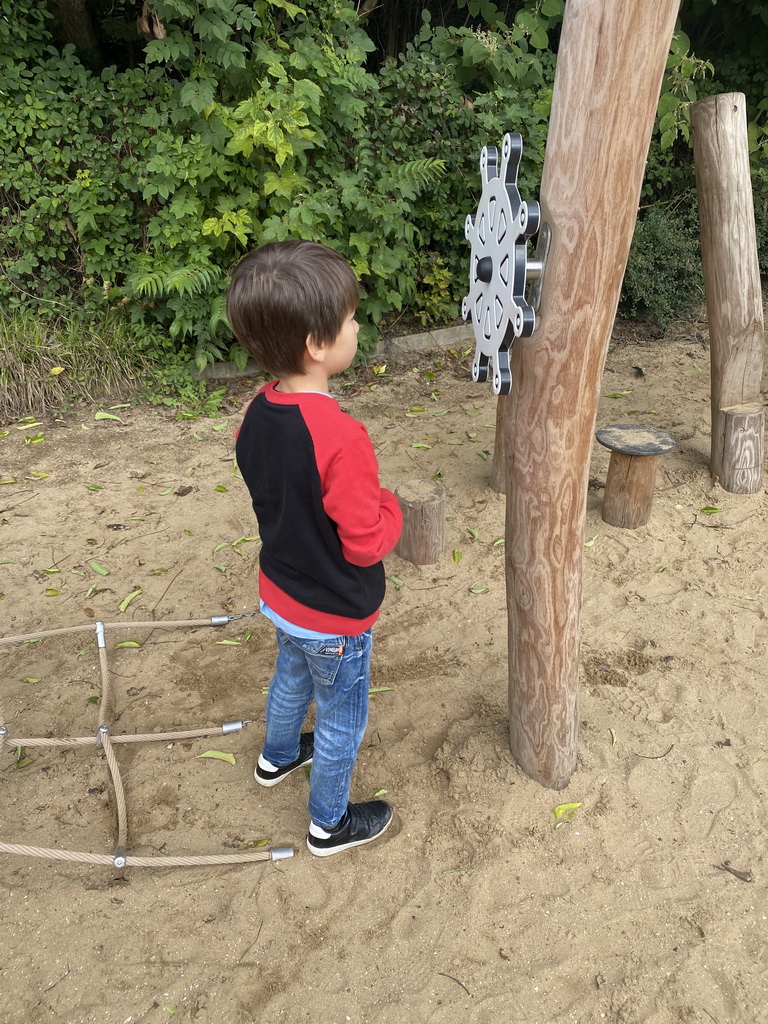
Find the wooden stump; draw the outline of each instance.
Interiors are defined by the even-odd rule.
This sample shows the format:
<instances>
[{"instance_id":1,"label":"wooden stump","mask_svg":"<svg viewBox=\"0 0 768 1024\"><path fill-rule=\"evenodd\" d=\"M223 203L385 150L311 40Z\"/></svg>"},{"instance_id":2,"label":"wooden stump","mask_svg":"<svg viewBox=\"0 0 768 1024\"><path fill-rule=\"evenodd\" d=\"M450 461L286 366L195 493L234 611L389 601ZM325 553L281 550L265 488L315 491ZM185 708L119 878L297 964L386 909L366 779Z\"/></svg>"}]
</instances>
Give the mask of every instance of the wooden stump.
<instances>
[{"instance_id":1,"label":"wooden stump","mask_svg":"<svg viewBox=\"0 0 768 1024\"><path fill-rule=\"evenodd\" d=\"M624 424L606 427L597 431L596 436L600 443L611 450L611 455L605 488L602 512L602 519L611 525L622 528L633 529L645 525L650 517L653 499L657 469L661 454L674 448L677 444L670 435L658 429L634 424Z\"/></svg>"},{"instance_id":2,"label":"wooden stump","mask_svg":"<svg viewBox=\"0 0 768 1024\"><path fill-rule=\"evenodd\" d=\"M756 403L748 403L721 410L724 418L724 435L722 449L721 471L722 471L721 483L724 489L732 493L749 494L759 491L763 485L764 447L764 406Z\"/></svg>"},{"instance_id":3,"label":"wooden stump","mask_svg":"<svg viewBox=\"0 0 768 1024\"><path fill-rule=\"evenodd\" d=\"M396 493L403 515L403 530L395 551L398 556L417 565L431 564L439 561L444 548L445 538L445 493L442 486L432 481L418 481L404 484L397 488Z\"/></svg>"}]
</instances>

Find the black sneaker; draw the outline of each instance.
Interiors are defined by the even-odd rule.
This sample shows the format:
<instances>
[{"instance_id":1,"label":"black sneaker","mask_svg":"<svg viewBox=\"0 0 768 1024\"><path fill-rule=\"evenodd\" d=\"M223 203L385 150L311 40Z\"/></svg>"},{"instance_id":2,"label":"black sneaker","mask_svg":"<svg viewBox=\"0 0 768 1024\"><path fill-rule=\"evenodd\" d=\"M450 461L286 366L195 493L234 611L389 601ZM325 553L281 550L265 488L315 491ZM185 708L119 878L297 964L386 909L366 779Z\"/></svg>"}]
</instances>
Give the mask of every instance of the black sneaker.
<instances>
[{"instance_id":1,"label":"black sneaker","mask_svg":"<svg viewBox=\"0 0 768 1024\"><path fill-rule=\"evenodd\" d=\"M273 787L288 775L301 767L311 765L313 758L314 734L310 732L301 735L299 755L297 759L291 763L284 766L276 766L267 761L260 754L254 773L255 780L264 787Z\"/></svg>"},{"instance_id":2,"label":"black sneaker","mask_svg":"<svg viewBox=\"0 0 768 1024\"><path fill-rule=\"evenodd\" d=\"M327 830L311 822L306 844L310 852L317 856L329 856L353 847L370 843L384 833L392 821L393 811L390 805L380 799L358 804L349 804L347 810L339 823L332 830Z\"/></svg>"}]
</instances>

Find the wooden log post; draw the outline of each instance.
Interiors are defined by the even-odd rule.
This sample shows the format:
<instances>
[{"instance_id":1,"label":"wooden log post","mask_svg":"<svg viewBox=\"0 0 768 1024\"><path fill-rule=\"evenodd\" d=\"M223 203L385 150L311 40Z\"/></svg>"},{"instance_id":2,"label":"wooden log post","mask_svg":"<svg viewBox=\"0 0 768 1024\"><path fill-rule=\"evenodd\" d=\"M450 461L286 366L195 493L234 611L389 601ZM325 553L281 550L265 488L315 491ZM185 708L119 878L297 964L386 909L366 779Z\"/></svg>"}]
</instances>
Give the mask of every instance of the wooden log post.
<instances>
[{"instance_id":1,"label":"wooden log post","mask_svg":"<svg viewBox=\"0 0 768 1024\"><path fill-rule=\"evenodd\" d=\"M727 491L752 494L763 486L764 444L764 409L760 394L763 366L764 321L749 160L745 96L739 92L715 95L699 101L691 107L702 254L710 343L711 383L711 473ZM738 414L730 411L739 406Z\"/></svg>"},{"instance_id":2,"label":"wooden log post","mask_svg":"<svg viewBox=\"0 0 768 1024\"><path fill-rule=\"evenodd\" d=\"M505 465L506 459L504 437L504 414L506 407L506 400L502 397L497 400L496 407L495 439L491 467L489 483L492 489L498 493L506 493L506 478Z\"/></svg>"},{"instance_id":3,"label":"wooden log post","mask_svg":"<svg viewBox=\"0 0 768 1024\"><path fill-rule=\"evenodd\" d=\"M561 35L541 192L542 220L550 224L552 236L535 333L513 345L511 365L513 384L504 412L507 492L506 551L509 663L510 747L524 773L551 789L566 787L576 764L578 725L578 670L585 517L590 459L602 373L637 213L643 175L664 69L679 4L677 0L567 0Z\"/></svg>"},{"instance_id":4,"label":"wooden log post","mask_svg":"<svg viewBox=\"0 0 768 1024\"><path fill-rule=\"evenodd\" d=\"M443 487L431 481L418 481L404 484L398 487L395 492L403 514L403 529L395 551L398 556L417 565L432 564L439 561L444 549L445 537L445 493Z\"/></svg>"}]
</instances>

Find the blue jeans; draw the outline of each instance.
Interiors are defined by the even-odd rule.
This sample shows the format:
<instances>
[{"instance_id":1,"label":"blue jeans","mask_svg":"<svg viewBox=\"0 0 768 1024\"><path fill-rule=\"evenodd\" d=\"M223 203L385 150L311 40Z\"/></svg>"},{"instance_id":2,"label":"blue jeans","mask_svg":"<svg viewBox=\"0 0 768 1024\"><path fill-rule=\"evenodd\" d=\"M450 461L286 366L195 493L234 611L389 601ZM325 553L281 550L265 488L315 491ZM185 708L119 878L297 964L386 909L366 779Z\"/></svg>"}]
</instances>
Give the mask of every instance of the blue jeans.
<instances>
[{"instance_id":1,"label":"blue jeans","mask_svg":"<svg viewBox=\"0 0 768 1024\"><path fill-rule=\"evenodd\" d=\"M315 700L314 754L310 778L309 809L313 822L329 829L338 823L348 807L351 776L367 723L369 681L372 634L370 629L358 636L341 636L331 639L305 639L289 635L277 628L278 652L275 673L269 687L266 708L266 735L262 756L274 765L286 765L298 758L300 731L311 701Z\"/></svg>"}]
</instances>

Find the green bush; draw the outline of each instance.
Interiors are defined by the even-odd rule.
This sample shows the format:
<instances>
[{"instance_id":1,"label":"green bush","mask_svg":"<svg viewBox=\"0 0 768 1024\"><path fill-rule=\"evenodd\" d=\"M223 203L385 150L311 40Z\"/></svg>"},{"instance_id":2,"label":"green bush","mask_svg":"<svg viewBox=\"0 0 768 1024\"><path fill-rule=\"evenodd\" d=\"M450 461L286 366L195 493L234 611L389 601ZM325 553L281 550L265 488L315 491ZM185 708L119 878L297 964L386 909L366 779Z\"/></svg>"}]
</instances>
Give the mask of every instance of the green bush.
<instances>
[{"instance_id":1,"label":"green bush","mask_svg":"<svg viewBox=\"0 0 768 1024\"><path fill-rule=\"evenodd\" d=\"M636 225L624 280L620 311L628 317L655 321L662 329L672 320L685 315L703 301L703 281L697 219L672 205L656 204L647 209ZM687 209L691 208L692 197L688 197Z\"/></svg>"},{"instance_id":2,"label":"green bush","mask_svg":"<svg viewBox=\"0 0 768 1024\"><path fill-rule=\"evenodd\" d=\"M480 199L479 150L511 130L521 131L525 144L519 187L526 200L538 197L555 59L549 47L562 17L564 0L528 0L511 6L513 21L489 0L466 0L466 25L433 26L426 12L416 36L399 57L372 71L371 43L350 0L154 0L151 6L164 31L147 43L127 43L136 9L128 2L91 2L107 52L132 58L102 69L91 51L86 67L73 46L54 47L44 5L34 0L0 0L0 296L4 309L82 310L97 323L116 311L125 315L145 357L167 368L158 392L168 399L184 361L193 359L199 368L221 357L245 361L226 324L223 302L230 268L247 250L268 241L297 236L328 243L349 259L362 283L361 350L371 351L382 317L406 310L426 325L454 318L466 286L468 255L462 224ZM674 44L643 196L649 211L641 218L628 270L623 309L667 319L692 292L688 267L697 245L682 211L692 201L687 109L707 64L687 57L687 39L681 33ZM759 179L760 233L766 237L768 184Z\"/></svg>"}]
</instances>

